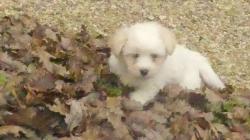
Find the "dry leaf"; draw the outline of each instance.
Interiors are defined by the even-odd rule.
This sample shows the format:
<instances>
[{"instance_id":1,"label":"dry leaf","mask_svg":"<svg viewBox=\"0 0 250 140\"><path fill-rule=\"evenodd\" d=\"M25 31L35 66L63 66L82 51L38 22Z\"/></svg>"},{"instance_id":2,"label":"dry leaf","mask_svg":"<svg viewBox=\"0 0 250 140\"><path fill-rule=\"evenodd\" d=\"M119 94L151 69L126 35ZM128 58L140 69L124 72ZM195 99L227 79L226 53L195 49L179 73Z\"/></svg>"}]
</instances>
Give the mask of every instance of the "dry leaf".
<instances>
[{"instance_id":1,"label":"dry leaf","mask_svg":"<svg viewBox=\"0 0 250 140\"><path fill-rule=\"evenodd\" d=\"M71 100L73 101L70 101L69 106L70 104L70 110L69 114L66 114L65 121L67 123L69 131L70 130L71 131L76 127L79 125L81 124L79 123L83 120L81 119L84 119L84 110L86 110L85 106L82 105L81 102L75 100Z\"/></svg>"},{"instance_id":2,"label":"dry leaf","mask_svg":"<svg viewBox=\"0 0 250 140\"><path fill-rule=\"evenodd\" d=\"M6 125L4 126L0 126L0 136L11 134L15 136L16 137L20 137L21 135L21 133L25 135L27 138L36 140L37 139L41 139L35 134L36 133L28 129L24 128L20 126L10 125Z\"/></svg>"},{"instance_id":3,"label":"dry leaf","mask_svg":"<svg viewBox=\"0 0 250 140\"><path fill-rule=\"evenodd\" d=\"M13 60L12 58L7 55L7 53L0 52L0 62L6 64L9 68L6 69L11 69L11 70L15 69L18 73L21 72L25 72L27 68L24 64L18 61Z\"/></svg>"}]
</instances>

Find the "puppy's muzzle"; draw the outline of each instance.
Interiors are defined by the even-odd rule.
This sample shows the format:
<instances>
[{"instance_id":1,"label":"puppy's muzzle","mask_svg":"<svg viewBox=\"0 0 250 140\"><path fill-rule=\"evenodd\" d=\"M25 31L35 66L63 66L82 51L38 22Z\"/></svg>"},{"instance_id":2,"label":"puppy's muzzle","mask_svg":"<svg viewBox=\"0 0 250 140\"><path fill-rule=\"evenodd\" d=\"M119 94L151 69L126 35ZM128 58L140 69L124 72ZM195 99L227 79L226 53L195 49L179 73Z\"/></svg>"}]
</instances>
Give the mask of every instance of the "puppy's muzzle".
<instances>
[{"instance_id":1,"label":"puppy's muzzle","mask_svg":"<svg viewBox=\"0 0 250 140\"><path fill-rule=\"evenodd\" d=\"M146 76L148 74L148 70L146 69L141 69L140 72L142 76Z\"/></svg>"}]
</instances>

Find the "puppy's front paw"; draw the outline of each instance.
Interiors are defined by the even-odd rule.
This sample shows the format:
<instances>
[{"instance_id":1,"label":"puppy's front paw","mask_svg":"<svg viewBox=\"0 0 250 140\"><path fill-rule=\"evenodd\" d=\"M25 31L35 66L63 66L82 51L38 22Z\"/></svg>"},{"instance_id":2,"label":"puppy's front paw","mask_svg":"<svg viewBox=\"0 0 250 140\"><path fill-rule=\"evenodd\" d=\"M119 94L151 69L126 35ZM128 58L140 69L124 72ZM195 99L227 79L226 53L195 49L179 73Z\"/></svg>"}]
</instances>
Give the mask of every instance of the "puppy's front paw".
<instances>
[{"instance_id":1,"label":"puppy's front paw","mask_svg":"<svg viewBox=\"0 0 250 140\"><path fill-rule=\"evenodd\" d=\"M137 91L133 92L131 92L130 95L130 99L131 99L140 103L143 105L147 103L148 101L152 99L152 97L150 97L146 94L148 93Z\"/></svg>"}]
</instances>

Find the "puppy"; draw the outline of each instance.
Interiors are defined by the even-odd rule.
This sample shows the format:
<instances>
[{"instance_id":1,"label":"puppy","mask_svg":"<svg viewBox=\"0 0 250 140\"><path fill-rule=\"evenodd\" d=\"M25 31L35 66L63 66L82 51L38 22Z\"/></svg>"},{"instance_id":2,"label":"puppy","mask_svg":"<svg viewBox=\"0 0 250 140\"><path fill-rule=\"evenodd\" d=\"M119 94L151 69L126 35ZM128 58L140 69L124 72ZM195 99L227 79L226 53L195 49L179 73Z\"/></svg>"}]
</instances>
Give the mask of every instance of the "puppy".
<instances>
[{"instance_id":1,"label":"puppy","mask_svg":"<svg viewBox=\"0 0 250 140\"><path fill-rule=\"evenodd\" d=\"M176 39L174 34L160 24L155 22L144 22L135 24L129 27L124 27L116 31L109 41L109 45L111 48L111 55L109 59L109 63L110 71L115 74L118 75L123 84L136 88L130 95L130 98L143 104L144 104L153 99L156 94L168 84L177 84L186 89L193 90L200 88L204 84L213 89L218 90L226 87L213 70L207 59L197 52L192 51L176 43Z\"/></svg>"}]
</instances>

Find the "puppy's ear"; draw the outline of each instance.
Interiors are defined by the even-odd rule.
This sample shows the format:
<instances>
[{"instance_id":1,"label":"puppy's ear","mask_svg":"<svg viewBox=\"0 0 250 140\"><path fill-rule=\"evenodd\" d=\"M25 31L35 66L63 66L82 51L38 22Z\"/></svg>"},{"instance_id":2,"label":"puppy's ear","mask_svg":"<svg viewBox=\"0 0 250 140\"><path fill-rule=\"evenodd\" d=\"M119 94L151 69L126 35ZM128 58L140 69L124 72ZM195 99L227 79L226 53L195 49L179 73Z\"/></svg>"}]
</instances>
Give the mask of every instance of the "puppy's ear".
<instances>
[{"instance_id":1,"label":"puppy's ear","mask_svg":"<svg viewBox=\"0 0 250 140\"><path fill-rule=\"evenodd\" d=\"M128 30L127 32L128 28L127 27L123 27L119 29L118 29L110 38L108 42L108 44L111 49L111 51L114 55L119 56L121 52L123 47L125 46L127 39L127 34Z\"/></svg>"},{"instance_id":2,"label":"puppy's ear","mask_svg":"<svg viewBox=\"0 0 250 140\"><path fill-rule=\"evenodd\" d=\"M160 33L166 48L167 52L167 53L171 55L173 52L176 46L176 44L177 44L175 35L168 29L162 26L160 26Z\"/></svg>"}]
</instances>

